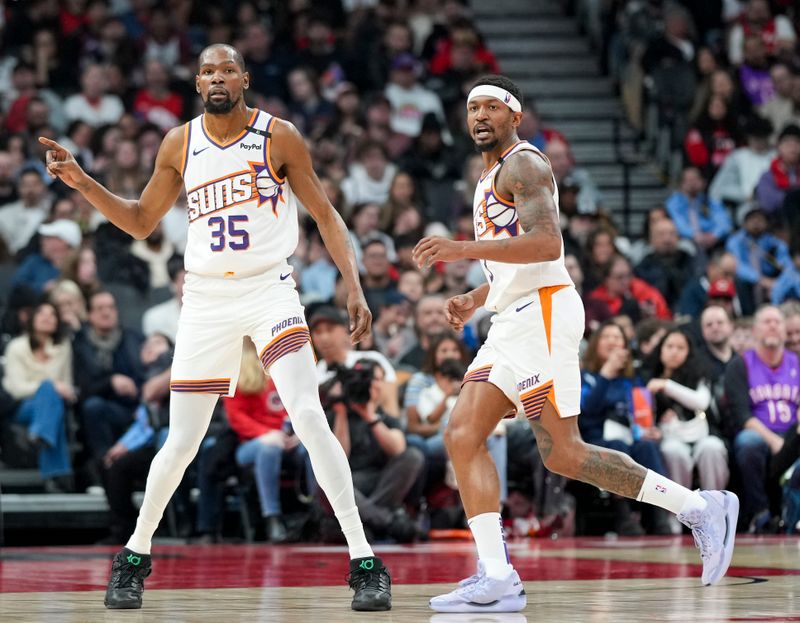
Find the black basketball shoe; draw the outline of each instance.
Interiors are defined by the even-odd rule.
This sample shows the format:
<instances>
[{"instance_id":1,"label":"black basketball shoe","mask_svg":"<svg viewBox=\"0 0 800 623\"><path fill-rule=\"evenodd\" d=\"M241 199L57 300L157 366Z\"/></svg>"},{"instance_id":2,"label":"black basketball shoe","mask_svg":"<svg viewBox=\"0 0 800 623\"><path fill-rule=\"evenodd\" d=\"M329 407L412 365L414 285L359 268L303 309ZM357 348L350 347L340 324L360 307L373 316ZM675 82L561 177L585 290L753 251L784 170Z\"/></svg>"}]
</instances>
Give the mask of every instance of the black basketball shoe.
<instances>
[{"instance_id":1,"label":"black basketball shoe","mask_svg":"<svg viewBox=\"0 0 800 623\"><path fill-rule=\"evenodd\" d=\"M391 580L389 572L383 564L380 558L374 557L368 557L350 560L350 572L347 579L350 587L355 591L351 606L354 611L385 611L391 609Z\"/></svg>"},{"instance_id":2,"label":"black basketball shoe","mask_svg":"<svg viewBox=\"0 0 800 623\"><path fill-rule=\"evenodd\" d=\"M142 605L142 596L144 589L144 580L151 574L151 556L138 554L124 547L113 559L111 577L109 581L104 601L106 607L112 609L139 609Z\"/></svg>"}]
</instances>

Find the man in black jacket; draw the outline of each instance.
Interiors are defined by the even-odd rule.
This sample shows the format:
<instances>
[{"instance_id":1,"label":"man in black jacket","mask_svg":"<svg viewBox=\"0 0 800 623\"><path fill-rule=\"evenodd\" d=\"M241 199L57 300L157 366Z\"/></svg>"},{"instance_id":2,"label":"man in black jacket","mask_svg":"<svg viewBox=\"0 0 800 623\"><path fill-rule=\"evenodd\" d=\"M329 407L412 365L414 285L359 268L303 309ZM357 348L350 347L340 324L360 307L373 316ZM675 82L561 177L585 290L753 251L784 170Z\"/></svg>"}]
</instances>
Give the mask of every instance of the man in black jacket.
<instances>
[{"instance_id":1,"label":"man in black jacket","mask_svg":"<svg viewBox=\"0 0 800 623\"><path fill-rule=\"evenodd\" d=\"M84 438L93 463L99 465L108 450L133 422L135 409L138 403L143 375L143 370L139 355L144 338L139 333L120 327L116 303L112 293L105 291L98 291L89 298L89 321L76 336L73 344L76 385L79 387Z\"/></svg>"}]
</instances>

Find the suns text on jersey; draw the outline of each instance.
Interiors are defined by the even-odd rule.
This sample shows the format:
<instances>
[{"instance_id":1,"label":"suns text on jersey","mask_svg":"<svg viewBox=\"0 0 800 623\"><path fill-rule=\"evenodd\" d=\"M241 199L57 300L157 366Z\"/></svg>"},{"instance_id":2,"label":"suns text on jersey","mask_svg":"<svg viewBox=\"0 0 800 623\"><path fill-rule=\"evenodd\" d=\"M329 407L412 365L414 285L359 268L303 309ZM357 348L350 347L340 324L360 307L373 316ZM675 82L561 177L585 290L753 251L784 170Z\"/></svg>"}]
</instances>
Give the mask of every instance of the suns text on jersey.
<instances>
[{"instance_id":1,"label":"suns text on jersey","mask_svg":"<svg viewBox=\"0 0 800 623\"><path fill-rule=\"evenodd\" d=\"M256 195L253 172L248 170L247 172L239 172L225 178L213 181L188 193L187 197L188 217L190 222L216 211L249 201Z\"/></svg>"}]
</instances>

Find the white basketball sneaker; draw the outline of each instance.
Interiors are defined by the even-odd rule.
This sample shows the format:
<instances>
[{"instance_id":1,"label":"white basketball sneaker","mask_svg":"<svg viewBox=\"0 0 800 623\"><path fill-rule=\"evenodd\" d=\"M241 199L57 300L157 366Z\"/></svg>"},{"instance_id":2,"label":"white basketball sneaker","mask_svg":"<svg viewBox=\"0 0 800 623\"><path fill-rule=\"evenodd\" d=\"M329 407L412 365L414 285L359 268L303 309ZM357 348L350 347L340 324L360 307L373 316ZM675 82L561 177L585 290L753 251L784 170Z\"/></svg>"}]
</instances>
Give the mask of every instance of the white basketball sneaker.
<instances>
[{"instance_id":1,"label":"white basketball sneaker","mask_svg":"<svg viewBox=\"0 0 800 623\"><path fill-rule=\"evenodd\" d=\"M718 583L728 570L733 552L739 508L739 501L736 495L728 491L700 491L700 495L706 500L707 504L703 511L694 510L677 516L680 521L691 529L696 545L699 549L703 566L702 581L703 585L712 585Z\"/></svg>"},{"instance_id":2,"label":"white basketball sneaker","mask_svg":"<svg viewBox=\"0 0 800 623\"><path fill-rule=\"evenodd\" d=\"M477 574L461 581L457 589L449 593L435 597L430 600L430 607L437 612L462 613L477 613L518 612L525 608L527 601L526 595L521 581L515 569L503 580L496 580L487 576L483 565L479 563Z\"/></svg>"}]
</instances>

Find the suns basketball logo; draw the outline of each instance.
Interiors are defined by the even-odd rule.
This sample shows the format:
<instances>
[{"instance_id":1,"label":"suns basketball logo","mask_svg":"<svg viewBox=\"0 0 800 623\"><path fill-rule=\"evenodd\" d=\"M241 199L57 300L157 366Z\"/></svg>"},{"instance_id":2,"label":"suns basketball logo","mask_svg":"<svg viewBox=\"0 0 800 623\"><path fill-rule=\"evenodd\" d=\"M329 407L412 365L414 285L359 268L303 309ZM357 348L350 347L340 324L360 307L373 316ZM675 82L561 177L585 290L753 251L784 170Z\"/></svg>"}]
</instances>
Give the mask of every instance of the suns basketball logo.
<instances>
[{"instance_id":1,"label":"suns basketball logo","mask_svg":"<svg viewBox=\"0 0 800 623\"><path fill-rule=\"evenodd\" d=\"M255 181L256 189L259 196L259 207L267 202L271 203L273 214L277 217L277 206L279 202L284 202L283 191L283 184L276 182L266 168L258 172Z\"/></svg>"},{"instance_id":2,"label":"suns basketball logo","mask_svg":"<svg viewBox=\"0 0 800 623\"><path fill-rule=\"evenodd\" d=\"M493 238L500 237L503 232L507 232L509 236L516 236L519 232L519 221L517 211L515 207L497 198L491 190L486 190L484 194L484 199L481 203L480 213L476 221L479 237L491 234Z\"/></svg>"}]
</instances>

